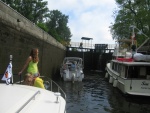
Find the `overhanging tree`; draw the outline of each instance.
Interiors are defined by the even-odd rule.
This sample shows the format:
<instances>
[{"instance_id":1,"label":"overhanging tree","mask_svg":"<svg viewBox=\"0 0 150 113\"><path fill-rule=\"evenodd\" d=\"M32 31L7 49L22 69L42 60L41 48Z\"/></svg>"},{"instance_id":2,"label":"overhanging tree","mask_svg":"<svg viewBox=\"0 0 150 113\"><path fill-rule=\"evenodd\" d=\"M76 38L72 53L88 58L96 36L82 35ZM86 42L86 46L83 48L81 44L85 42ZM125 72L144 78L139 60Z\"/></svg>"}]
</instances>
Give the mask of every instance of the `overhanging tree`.
<instances>
[{"instance_id":1,"label":"overhanging tree","mask_svg":"<svg viewBox=\"0 0 150 113\"><path fill-rule=\"evenodd\" d=\"M149 36L150 36L150 33L148 28L150 27L150 1L148 0L116 0L116 2L118 5L119 11L116 11L118 12L114 14L116 18L115 17L115 22L114 24L110 26L112 35L113 35L113 39L115 39L117 40L124 37L129 38L131 34L131 30L130 27L131 25L135 25L138 29L142 30L143 33ZM146 37L142 35L138 35L137 33L137 38L139 45L144 41L147 37ZM138 32L138 30L135 30L135 32Z\"/></svg>"},{"instance_id":2,"label":"overhanging tree","mask_svg":"<svg viewBox=\"0 0 150 113\"><path fill-rule=\"evenodd\" d=\"M4 2L14 9L15 10L22 14L24 16L28 19L34 23L37 23L35 24L39 23L44 22L44 18L45 18L49 15L47 15L49 11L48 7L47 9L47 3L48 5L47 1L39 0L1 0Z\"/></svg>"}]
</instances>

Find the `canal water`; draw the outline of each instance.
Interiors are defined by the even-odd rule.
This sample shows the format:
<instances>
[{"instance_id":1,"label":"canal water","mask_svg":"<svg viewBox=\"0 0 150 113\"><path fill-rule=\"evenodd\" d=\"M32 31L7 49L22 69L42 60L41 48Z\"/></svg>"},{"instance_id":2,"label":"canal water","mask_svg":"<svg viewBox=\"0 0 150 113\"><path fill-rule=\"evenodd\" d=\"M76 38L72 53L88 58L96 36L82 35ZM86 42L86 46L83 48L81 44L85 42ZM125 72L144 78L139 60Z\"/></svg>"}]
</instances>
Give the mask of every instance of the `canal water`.
<instances>
[{"instance_id":1,"label":"canal water","mask_svg":"<svg viewBox=\"0 0 150 113\"><path fill-rule=\"evenodd\" d=\"M93 71L88 71L90 72L85 72L85 77L83 81L81 82L74 82L76 83L69 82L57 81L58 83L62 88L65 92L67 97L66 100L67 104L66 105L66 113L150 113L150 98L148 97L127 96L121 93L118 89L113 87L104 76L105 76L103 72Z\"/></svg>"}]
</instances>

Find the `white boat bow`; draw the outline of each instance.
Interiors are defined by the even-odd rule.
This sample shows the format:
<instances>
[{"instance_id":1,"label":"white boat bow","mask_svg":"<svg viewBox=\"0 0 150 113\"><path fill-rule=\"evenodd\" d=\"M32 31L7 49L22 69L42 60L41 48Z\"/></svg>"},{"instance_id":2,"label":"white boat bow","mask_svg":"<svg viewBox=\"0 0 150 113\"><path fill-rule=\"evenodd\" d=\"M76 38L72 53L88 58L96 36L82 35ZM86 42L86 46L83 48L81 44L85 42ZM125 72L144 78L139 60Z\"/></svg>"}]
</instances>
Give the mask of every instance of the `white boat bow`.
<instances>
[{"instance_id":1,"label":"white boat bow","mask_svg":"<svg viewBox=\"0 0 150 113\"><path fill-rule=\"evenodd\" d=\"M0 87L1 92L0 95L1 104L0 109L0 113L51 113L63 113L67 112L65 110L66 102L64 98L57 92L57 93L40 88L35 87L31 86L15 84L11 84L7 85L2 83L1 82Z\"/></svg>"}]
</instances>

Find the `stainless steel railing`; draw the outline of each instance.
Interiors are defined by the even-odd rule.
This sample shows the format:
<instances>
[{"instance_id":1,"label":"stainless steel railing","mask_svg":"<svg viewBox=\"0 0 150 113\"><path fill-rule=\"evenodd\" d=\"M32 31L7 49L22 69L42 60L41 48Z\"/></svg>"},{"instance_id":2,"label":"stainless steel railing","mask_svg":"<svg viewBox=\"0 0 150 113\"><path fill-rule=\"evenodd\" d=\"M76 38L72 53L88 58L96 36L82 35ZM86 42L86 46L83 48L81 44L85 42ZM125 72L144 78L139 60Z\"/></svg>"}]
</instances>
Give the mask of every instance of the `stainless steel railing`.
<instances>
[{"instance_id":1,"label":"stainless steel railing","mask_svg":"<svg viewBox=\"0 0 150 113\"><path fill-rule=\"evenodd\" d=\"M31 97L32 98L28 98L30 99L26 101L18 110L18 111L15 112L18 113L30 102L30 101L34 99L37 94L40 94L40 91L38 91L34 93Z\"/></svg>"},{"instance_id":2,"label":"stainless steel railing","mask_svg":"<svg viewBox=\"0 0 150 113\"><path fill-rule=\"evenodd\" d=\"M62 89L56 82L51 79L45 76L40 76L40 78L42 78L46 84L45 85L47 85L46 87L47 87L47 89L49 89L50 91L54 91L57 90L57 92L60 92L62 94L63 94L62 97L64 97L64 99L66 99L66 95L65 93ZM54 86L54 85L56 85ZM57 86L55 87L55 86Z\"/></svg>"},{"instance_id":3,"label":"stainless steel railing","mask_svg":"<svg viewBox=\"0 0 150 113\"><path fill-rule=\"evenodd\" d=\"M50 78L45 76L40 76L40 78L42 78L44 82L44 84L47 90L54 91L52 92L57 92L61 93L62 97L66 100L66 94L65 93L59 85L54 81ZM20 75L20 80L17 82L14 83L21 84L22 84L23 80L22 79L22 75Z\"/></svg>"}]
</instances>

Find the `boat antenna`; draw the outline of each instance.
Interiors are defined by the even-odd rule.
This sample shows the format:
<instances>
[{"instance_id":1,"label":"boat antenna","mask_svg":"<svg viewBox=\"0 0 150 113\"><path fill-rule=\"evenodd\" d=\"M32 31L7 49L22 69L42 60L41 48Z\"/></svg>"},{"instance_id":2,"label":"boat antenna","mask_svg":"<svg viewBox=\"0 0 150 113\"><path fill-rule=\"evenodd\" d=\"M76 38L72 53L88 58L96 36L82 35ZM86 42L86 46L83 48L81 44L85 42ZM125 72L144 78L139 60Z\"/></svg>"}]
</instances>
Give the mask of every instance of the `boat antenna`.
<instances>
[{"instance_id":1,"label":"boat antenna","mask_svg":"<svg viewBox=\"0 0 150 113\"><path fill-rule=\"evenodd\" d=\"M132 42L132 46L134 44L134 40L135 34L134 30L135 26L133 26L132 29L132 34L131 38Z\"/></svg>"}]
</instances>

